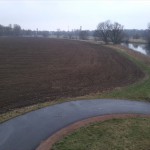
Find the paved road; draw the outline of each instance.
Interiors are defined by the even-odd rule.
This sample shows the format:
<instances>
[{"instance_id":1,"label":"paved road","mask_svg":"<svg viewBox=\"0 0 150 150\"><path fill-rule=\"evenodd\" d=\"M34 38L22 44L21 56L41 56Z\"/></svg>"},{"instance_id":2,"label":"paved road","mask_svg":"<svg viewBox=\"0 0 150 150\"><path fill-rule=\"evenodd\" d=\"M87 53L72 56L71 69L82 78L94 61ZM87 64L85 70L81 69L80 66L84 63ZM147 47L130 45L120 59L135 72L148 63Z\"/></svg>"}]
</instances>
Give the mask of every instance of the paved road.
<instances>
[{"instance_id":1,"label":"paved road","mask_svg":"<svg viewBox=\"0 0 150 150\"><path fill-rule=\"evenodd\" d=\"M60 129L64 127L77 121L91 117L108 114L120 114L124 113L139 114L150 114L150 103L138 102L134 101L122 100L110 100L99 99L95 100L90 100L66 102L64 103L51 106L38 110L34 111L10 120L4 123L0 124L0 150L35 150L35 149L41 142Z\"/></svg>"}]
</instances>

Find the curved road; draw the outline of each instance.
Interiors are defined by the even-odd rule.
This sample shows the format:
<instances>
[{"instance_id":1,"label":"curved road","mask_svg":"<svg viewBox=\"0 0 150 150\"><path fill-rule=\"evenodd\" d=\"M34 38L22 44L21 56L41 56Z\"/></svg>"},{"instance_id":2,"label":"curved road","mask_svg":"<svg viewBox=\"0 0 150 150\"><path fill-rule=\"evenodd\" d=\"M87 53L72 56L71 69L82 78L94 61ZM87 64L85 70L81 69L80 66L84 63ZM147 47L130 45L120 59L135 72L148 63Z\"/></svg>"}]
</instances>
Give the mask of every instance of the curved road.
<instances>
[{"instance_id":1,"label":"curved road","mask_svg":"<svg viewBox=\"0 0 150 150\"><path fill-rule=\"evenodd\" d=\"M57 131L77 121L96 116L110 114L150 114L150 103L133 101L123 100L98 99L96 100L86 100L66 102L64 103L51 106L34 111L10 120L4 123L0 124L0 150L35 150L36 147L44 140Z\"/></svg>"}]
</instances>

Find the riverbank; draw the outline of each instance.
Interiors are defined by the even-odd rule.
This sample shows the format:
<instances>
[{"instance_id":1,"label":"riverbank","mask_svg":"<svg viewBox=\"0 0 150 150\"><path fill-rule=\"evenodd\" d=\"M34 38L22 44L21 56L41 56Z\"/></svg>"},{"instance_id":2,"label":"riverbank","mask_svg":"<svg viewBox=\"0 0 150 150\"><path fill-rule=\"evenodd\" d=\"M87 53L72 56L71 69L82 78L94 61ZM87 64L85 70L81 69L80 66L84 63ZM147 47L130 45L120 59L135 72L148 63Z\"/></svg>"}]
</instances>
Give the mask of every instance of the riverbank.
<instances>
[{"instance_id":1,"label":"riverbank","mask_svg":"<svg viewBox=\"0 0 150 150\"><path fill-rule=\"evenodd\" d=\"M133 43L144 44L148 44L148 42L146 40L142 39L129 39L129 43Z\"/></svg>"},{"instance_id":2,"label":"riverbank","mask_svg":"<svg viewBox=\"0 0 150 150\"><path fill-rule=\"evenodd\" d=\"M138 82L134 84L121 88L119 87L112 91L105 92L101 94L98 95L98 98L111 98L120 99L124 99L124 98L132 100L133 99L139 100L146 101L150 102L150 61L149 57L145 55L135 51L129 49L119 45L115 46L112 45L108 47L110 47L117 51L126 57L130 60L134 62L138 67L144 71L146 75L144 80Z\"/></svg>"}]
</instances>

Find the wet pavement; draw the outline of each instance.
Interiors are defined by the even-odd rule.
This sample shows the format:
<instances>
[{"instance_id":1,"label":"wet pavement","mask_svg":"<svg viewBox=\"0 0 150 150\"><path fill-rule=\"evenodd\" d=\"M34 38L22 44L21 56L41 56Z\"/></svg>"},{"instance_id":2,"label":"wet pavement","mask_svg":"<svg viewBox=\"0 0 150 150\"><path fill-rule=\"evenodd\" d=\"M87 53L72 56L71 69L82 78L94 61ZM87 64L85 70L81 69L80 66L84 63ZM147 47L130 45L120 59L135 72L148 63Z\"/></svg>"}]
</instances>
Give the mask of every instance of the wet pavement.
<instances>
[{"instance_id":1,"label":"wet pavement","mask_svg":"<svg viewBox=\"0 0 150 150\"><path fill-rule=\"evenodd\" d=\"M37 110L15 118L1 124L0 125L0 150L35 150L35 149L42 141L46 139L54 133L59 130L75 122L92 117L109 114L150 114L150 103L133 101L123 100L98 99L96 100L86 100L66 102L64 103L51 106Z\"/></svg>"}]
</instances>

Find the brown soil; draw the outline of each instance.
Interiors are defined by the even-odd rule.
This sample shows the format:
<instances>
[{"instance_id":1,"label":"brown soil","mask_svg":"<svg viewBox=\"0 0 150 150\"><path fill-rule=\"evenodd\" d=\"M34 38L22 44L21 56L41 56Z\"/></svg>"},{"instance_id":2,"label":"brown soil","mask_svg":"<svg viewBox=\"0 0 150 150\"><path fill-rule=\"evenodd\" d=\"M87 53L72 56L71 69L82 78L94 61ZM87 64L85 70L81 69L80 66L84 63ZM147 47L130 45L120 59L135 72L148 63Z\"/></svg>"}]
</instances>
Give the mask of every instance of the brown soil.
<instances>
[{"instance_id":1,"label":"brown soil","mask_svg":"<svg viewBox=\"0 0 150 150\"><path fill-rule=\"evenodd\" d=\"M46 140L41 143L37 148L36 150L51 150L51 149L53 145L54 144L65 137L66 136L72 133L78 129L82 127L91 124L89 123L101 122L112 119L123 118L121 119L126 118L143 117L150 117L150 115L146 115L132 114L115 114L111 115L107 115L95 117L87 119L86 119L82 121L77 122L67 127L66 127L55 133L50 137Z\"/></svg>"},{"instance_id":2,"label":"brown soil","mask_svg":"<svg viewBox=\"0 0 150 150\"><path fill-rule=\"evenodd\" d=\"M118 87L127 85L134 82L143 77L144 77L144 73L137 68L137 66L127 59L120 54L110 48L99 45L83 42L76 41L55 39L37 38L0 38L0 113L3 113L11 109L30 105L35 104L40 102L56 100L62 98L81 96L92 93L100 92Z\"/></svg>"}]
</instances>

